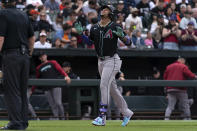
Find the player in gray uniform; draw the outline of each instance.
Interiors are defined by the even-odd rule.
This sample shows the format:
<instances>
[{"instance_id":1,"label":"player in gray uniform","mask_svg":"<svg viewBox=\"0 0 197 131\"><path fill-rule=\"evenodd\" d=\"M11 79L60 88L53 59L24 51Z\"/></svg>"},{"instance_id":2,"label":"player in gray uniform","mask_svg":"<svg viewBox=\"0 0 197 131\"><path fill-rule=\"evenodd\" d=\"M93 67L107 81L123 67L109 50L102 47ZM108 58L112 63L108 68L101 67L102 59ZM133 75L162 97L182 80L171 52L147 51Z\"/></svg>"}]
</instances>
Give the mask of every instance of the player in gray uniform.
<instances>
[{"instance_id":1,"label":"player in gray uniform","mask_svg":"<svg viewBox=\"0 0 197 131\"><path fill-rule=\"evenodd\" d=\"M107 108L110 96L111 95L113 99L115 104L123 115L124 117L122 124L122 126L126 126L128 123L133 114L133 112L129 109L128 108L127 104L124 99L117 87L115 76L120 70L122 62L120 59L119 55L117 53L117 42L118 38L123 41L126 45L130 46L131 45L131 41L129 37L124 33L122 28L120 26L113 22L113 12L110 6L105 5L101 7L101 18L100 22L92 27L90 31L90 40L94 43L96 52L98 57L98 67L99 73L101 77L100 87L101 95L100 111L99 116L91 123L94 125L100 126L104 126L106 123L106 118Z\"/></svg>"}]
</instances>

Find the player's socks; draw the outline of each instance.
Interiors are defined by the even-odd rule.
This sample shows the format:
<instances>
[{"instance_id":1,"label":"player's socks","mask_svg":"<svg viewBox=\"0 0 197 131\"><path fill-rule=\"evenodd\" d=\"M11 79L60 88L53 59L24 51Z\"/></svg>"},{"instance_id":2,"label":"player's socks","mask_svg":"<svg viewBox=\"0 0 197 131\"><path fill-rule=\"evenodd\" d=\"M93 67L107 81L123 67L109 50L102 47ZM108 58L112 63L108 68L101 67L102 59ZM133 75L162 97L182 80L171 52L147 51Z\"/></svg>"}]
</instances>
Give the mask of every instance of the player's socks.
<instances>
[{"instance_id":1,"label":"player's socks","mask_svg":"<svg viewBox=\"0 0 197 131\"><path fill-rule=\"evenodd\" d=\"M107 105L105 104L100 104L99 112L99 116L95 119L93 120L92 124L98 126L105 126L106 122L106 117L107 109Z\"/></svg>"}]
</instances>

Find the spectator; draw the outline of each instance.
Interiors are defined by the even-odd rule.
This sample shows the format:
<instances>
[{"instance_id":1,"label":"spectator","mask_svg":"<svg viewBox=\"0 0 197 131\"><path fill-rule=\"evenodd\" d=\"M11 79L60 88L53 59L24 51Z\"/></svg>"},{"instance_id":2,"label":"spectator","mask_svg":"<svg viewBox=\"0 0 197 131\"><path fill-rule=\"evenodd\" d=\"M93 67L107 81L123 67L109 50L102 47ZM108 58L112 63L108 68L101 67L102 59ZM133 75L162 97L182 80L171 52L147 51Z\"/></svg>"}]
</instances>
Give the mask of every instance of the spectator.
<instances>
[{"instance_id":1,"label":"spectator","mask_svg":"<svg viewBox=\"0 0 197 131\"><path fill-rule=\"evenodd\" d=\"M36 42L35 41L34 48L50 48L53 46L51 44L46 41L47 37L47 35L45 31L42 31L40 34L40 40Z\"/></svg>"},{"instance_id":2,"label":"spectator","mask_svg":"<svg viewBox=\"0 0 197 131\"><path fill-rule=\"evenodd\" d=\"M183 30L182 29L181 40L182 38L180 49L183 50L190 50L197 51L197 30L195 29L194 28L194 24L192 21L188 23L187 29Z\"/></svg>"},{"instance_id":3,"label":"spectator","mask_svg":"<svg viewBox=\"0 0 197 131\"><path fill-rule=\"evenodd\" d=\"M181 32L178 28L178 23L176 23L176 19L177 20L175 15L172 15L170 18L169 23L168 25L164 27L162 34L163 40L164 41L163 44L163 49L175 50L179 50L178 40L179 36L180 38Z\"/></svg>"},{"instance_id":4,"label":"spectator","mask_svg":"<svg viewBox=\"0 0 197 131\"><path fill-rule=\"evenodd\" d=\"M65 3L66 6L65 7L63 10L63 14L62 14L67 20L68 15L69 17L70 15L74 10L73 11L71 0L67 0Z\"/></svg>"},{"instance_id":5,"label":"spectator","mask_svg":"<svg viewBox=\"0 0 197 131\"><path fill-rule=\"evenodd\" d=\"M171 7L167 7L165 14L166 18L165 16L165 21L166 19L169 23L168 19L169 21L170 18L174 13Z\"/></svg>"},{"instance_id":6,"label":"spectator","mask_svg":"<svg viewBox=\"0 0 197 131\"><path fill-rule=\"evenodd\" d=\"M67 48L78 48L77 39L77 37L75 36L71 36L70 43Z\"/></svg>"},{"instance_id":7,"label":"spectator","mask_svg":"<svg viewBox=\"0 0 197 131\"><path fill-rule=\"evenodd\" d=\"M131 26L134 30L135 29L141 30L143 28L141 19L138 15L138 9L136 8L132 8L131 10L131 14L128 14L130 15L126 18L125 25L126 29L129 29Z\"/></svg>"},{"instance_id":8,"label":"spectator","mask_svg":"<svg viewBox=\"0 0 197 131\"><path fill-rule=\"evenodd\" d=\"M125 19L128 15L129 13L126 9L125 11L124 2L125 1L121 0L119 1L118 2L117 7L114 11L114 15L117 16L119 14L125 15L124 16Z\"/></svg>"},{"instance_id":9,"label":"spectator","mask_svg":"<svg viewBox=\"0 0 197 131\"><path fill-rule=\"evenodd\" d=\"M158 16L157 20L157 24L154 28L156 29L154 30L152 29L153 23L151 26L151 30L150 33L152 30L153 42L154 48L157 48L161 49L162 47L163 41L162 34L164 26L165 26L164 21L163 15L158 15L157 18Z\"/></svg>"},{"instance_id":10,"label":"spectator","mask_svg":"<svg viewBox=\"0 0 197 131\"><path fill-rule=\"evenodd\" d=\"M192 10L193 12L193 16L196 21L197 21L197 7Z\"/></svg>"},{"instance_id":11,"label":"spectator","mask_svg":"<svg viewBox=\"0 0 197 131\"><path fill-rule=\"evenodd\" d=\"M186 4L181 4L180 7L180 12L179 17L182 19L183 18L186 11Z\"/></svg>"},{"instance_id":12,"label":"spectator","mask_svg":"<svg viewBox=\"0 0 197 131\"><path fill-rule=\"evenodd\" d=\"M147 32L147 36L144 42L147 48L154 48L153 43L152 34L149 32Z\"/></svg>"},{"instance_id":13,"label":"spectator","mask_svg":"<svg viewBox=\"0 0 197 131\"><path fill-rule=\"evenodd\" d=\"M16 8L22 11L25 9L25 1L23 0L16 0Z\"/></svg>"},{"instance_id":14,"label":"spectator","mask_svg":"<svg viewBox=\"0 0 197 131\"><path fill-rule=\"evenodd\" d=\"M169 6L172 10L172 13L176 14L177 10L176 7L176 3L175 2L171 2L169 5Z\"/></svg>"},{"instance_id":15,"label":"spectator","mask_svg":"<svg viewBox=\"0 0 197 131\"><path fill-rule=\"evenodd\" d=\"M62 48L61 45L62 47L61 42L61 40L60 39L56 39L55 42L54 46L56 47L54 48Z\"/></svg>"},{"instance_id":16,"label":"spectator","mask_svg":"<svg viewBox=\"0 0 197 131\"><path fill-rule=\"evenodd\" d=\"M38 22L38 30L41 31L42 30L46 30L47 32L48 33L52 31L53 31L53 27L52 26L47 20L46 12L45 11L41 11L43 12L40 12L40 20Z\"/></svg>"},{"instance_id":17,"label":"spectator","mask_svg":"<svg viewBox=\"0 0 197 131\"><path fill-rule=\"evenodd\" d=\"M187 5L186 11L187 10L188 12L192 12L192 8L191 5Z\"/></svg>"},{"instance_id":18,"label":"spectator","mask_svg":"<svg viewBox=\"0 0 197 131\"><path fill-rule=\"evenodd\" d=\"M149 5L151 10L157 6L159 2L159 0L150 0Z\"/></svg>"},{"instance_id":19,"label":"spectator","mask_svg":"<svg viewBox=\"0 0 197 131\"><path fill-rule=\"evenodd\" d=\"M163 15L152 14L152 23L151 24L150 31L153 35L153 33L156 29L158 25L158 19L163 19Z\"/></svg>"},{"instance_id":20,"label":"spectator","mask_svg":"<svg viewBox=\"0 0 197 131\"><path fill-rule=\"evenodd\" d=\"M183 87L166 87L167 91L168 105L166 109L165 116L165 120L169 120L171 114L174 109L176 102L179 101L179 106L181 111L183 111L182 115L180 116L183 116L185 120L191 119L190 118L190 116L191 114L188 99L187 88ZM192 79L197 78L197 76L189 70L189 69L185 64L185 58L181 57L179 57L177 61L167 66L167 67L164 73L164 79L167 80L187 80L185 79L190 78Z\"/></svg>"},{"instance_id":21,"label":"spectator","mask_svg":"<svg viewBox=\"0 0 197 131\"><path fill-rule=\"evenodd\" d=\"M65 61L64 63L63 61L62 67L65 73L69 75L68 76L72 79L80 79L80 77L74 73L73 73L71 65L71 63L67 61Z\"/></svg>"},{"instance_id":22,"label":"spectator","mask_svg":"<svg viewBox=\"0 0 197 131\"><path fill-rule=\"evenodd\" d=\"M151 10L151 12L157 14L161 15L165 15L164 1L165 0L159 0L158 6L157 6Z\"/></svg>"},{"instance_id":23,"label":"spectator","mask_svg":"<svg viewBox=\"0 0 197 131\"><path fill-rule=\"evenodd\" d=\"M83 0L78 0L75 2L77 3L73 5L73 8L76 14L80 14L78 13L82 10L83 4Z\"/></svg>"},{"instance_id":24,"label":"spectator","mask_svg":"<svg viewBox=\"0 0 197 131\"><path fill-rule=\"evenodd\" d=\"M41 14L41 12L45 14L46 16L46 21L50 24L52 25L52 21L49 15L51 13L47 10L46 10L45 6L41 5L43 6L39 6L38 8L38 12L40 12ZM40 21L40 14L37 19L37 21Z\"/></svg>"},{"instance_id":25,"label":"spectator","mask_svg":"<svg viewBox=\"0 0 197 131\"><path fill-rule=\"evenodd\" d=\"M138 5L137 3L137 7L139 11L139 16L141 16L144 29L145 28L149 28L150 25L149 24L150 20L149 22L150 18L150 15L151 17L150 12L150 6L148 2L148 0L142 0Z\"/></svg>"},{"instance_id":26,"label":"spectator","mask_svg":"<svg viewBox=\"0 0 197 131\"><path fill-rule=\"evenodd\" d=\"M61 42L61 47L63 48L67 48L67 46L68 46L70 42L71 34L72 26L68 25L69 24L64 24L63 26L63 30L61 30L57 31L55 37L55 42L58 38Z\"/></svg>"},{"instance_id":27,"label":"spectator","mask_svg":"<svg viewBox=\"0 0 197 131\"><path fill-rule=\"evenodd\" d=\"M58 14L56 18L55 22L53 22L53 28L56 32L63 29L63 20L64 20L62 15Z\"/></svg>"},{"instance_id":28,"label":"spectator","mask_svg":"<svg viewBox=\"0 0 197 131\"><path fill-rule=\"evenodd\" d=\"M191 4L193 9L194 8L197 2L197 0L189 0L191 1L190 6Z\"/></svg>"},{"instance_id":29,"label":"spectator","mask_svg":"<svg viewBox=\"0 0 197 131\"><path fill-rule=\"evenodd\" d=\"M88 23L88 25L86 27L87 30L88 28L89 32L92 26L93 25L97 23L98 21L98 20L97 16L98 18L97 13L91 12L89 12L87 17Z\"/></svg>"},{"instance_id":30,"label":"spectator","mask_svg":"<svg viewBox=\"0 0 197 131\"><path fill-rule=\"evenodd\" d=\"M29 15L30 19L34 32L38 31L38 23L37 18L40 13L37 11L33 9L29 11L30 17Z\"/></svg>"},{"instance_id":31,"label":"spectator","mask_svg":"<svg viewBox=\"0 0 197 131\"><path fill-rule=\"evenodd\" d=\"M59 11L59 3L55 0L46 0L44 4L44 6L45 6L47 10L54 11Z\"/></svg>"},{"instance_id":32,"label":"spectator","mask_svg":"<svg viewBox=\"0 0 197 131\"><path fill-rule=\"evenodd\" d=\"M125 18L125 14L119 13L117 15L116 23L120 25L124 30L125 28L125 24L124 20Z\"/></svg>"},{"instance_id":33,"label":"spectator","mask_svg":"<svg viewBox=\"0 0 197 131\"><path fill-rule=\"evenodd\" d=\"M132 36L132 40L133 44L136 48L140 49L144 48L145 45L144 40L141 35L141 31L139 30L135 30L135 34L133 35Z\"/></svg>"},{"instance_id":34,"label":"spectator","mask_svg":"<svg viewBox=\"0 0 197 131\"><path fill-rule=\"evenodd\" d=\"M43 5L42 1L40 0L26 0L26 5L32 5L36 7Z\"/></svg>"},{"instance_id":35,"label":"spectator","mask_svg":"<svg viewBox=\"0 0 197 131\"><path fill-rule=\"evenodd\" d=\"M124 0L124 4L125 8L129 10L130 7L136 7L136 3L135 0L130 1L132 0Z\"/></svg>"},{"instance_id":36,"label":"spectator","mask_svg":"<svg viewBox=\"0 0 197 131\"><path fill-rule=\"evenodd\" d=\"M73 11L72 11L69 16L67 21L66 22L68 25L73 26L73 24L76 22L77 18L77 14Z\"/></svg>"},{"instance_id":37,"label":"spectator","mask_svg":"<svg viewBox=\"0 0 197 131\"><path fill-rule=\"evenodd\" d=\"M192 12L186 11L185 13L185 17L182 18L180 22L180 28L184 30L185 30L189 22L192 21L194 24L194 28L197 29L197 25L196 21L192 16Z\"/></svg>"},{"instance_id":38,"label":"spectator","mask_svg":"<svg viewBox=\"0 0 197 131\"><path fill-rule=\"evenodd\" d=\"M63 11L64 7L65 9L67 4L68 5L69 2L66 2L69 0L62 0L60 5L59 6L59 10L62 11Z\"/></svg>"},{"instance_id":39,"label":"spectator","mask_svg":"<svg viewBox=\"0 0 197 131\"><path fill-rule=\"evenodd\" d=\"M181 5L183 6L184 4L187 8L188 2L188 0L181 0L181 3L180 2L177 6L177 10L179 13L181 9Z\"/></svg>"},{"instance_id":40,"label":"spectator","mask_svg":"<svg viewBox=\"0 0 197 131\"><path fill-rule=\"evenodd\" d=\"M143 16L143 17L150 12L150 7L148 1L149 0L141 0L140 3L136 4L138 5L136 6L139 11L139 16Z\"/></svg>"},{"instance_id":41,"label":"spectator","mask_svg":"<svg viewBox=\"0 0 197 131\"><path fill-rule=\"evenodd\" d=\"M97 10L95 10L99 7L97 7L97 3L96 0L88 0L88 5L83 6L82 11L83 9L84 14L87 16L89 12L92 12L97 13Z\"/></svg>"},{"instance_id":42,"label":"spectator","mask_svg":"<svg viewBox=\"0 0 197 131\"><path fill-rule=\"evenodd\" d=\"M67 83L70 83L71 81L69 76L68 76L57 62L58 61L52 60L48 60L47 58L47 54L42 52L39 57L39 58L42 63L38 66L37 66L36 70L36 74L37 78L50 79L50 78L53 79L64 78ZM46 88L48 87L45 87L45 94L48 100L50 106L51 106L54 117L56 117L57 120L60 115L61 119L64 119L64 110L62 102L62 91L61 87L51 87L47 89ZM33 90L36 88L34 87L32 90Z\"/></svg>"}]
</instances>

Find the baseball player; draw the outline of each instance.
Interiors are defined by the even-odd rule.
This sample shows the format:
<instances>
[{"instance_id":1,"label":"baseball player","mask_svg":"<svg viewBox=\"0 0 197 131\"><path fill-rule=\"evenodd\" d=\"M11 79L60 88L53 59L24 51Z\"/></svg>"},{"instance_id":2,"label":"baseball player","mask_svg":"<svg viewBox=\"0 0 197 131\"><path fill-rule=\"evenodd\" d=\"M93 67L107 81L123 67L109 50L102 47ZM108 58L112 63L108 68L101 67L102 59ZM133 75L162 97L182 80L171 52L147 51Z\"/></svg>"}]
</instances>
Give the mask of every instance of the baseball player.
<instances>
[{"instance_id":1,"label":"baseball player","mask_svg":"<svg viewBox=\"0 0 197 131\"><path fill-rule=\"evenodd\" d=\"M179 101L179 108L184 112L180 115L183 116L185 120L189 120L191 115L188 98L187 89L188 88L182 87L166 87L167 91L168 105L165 112L165 120L169 120L171 114L174 109L176 103ZM164 79L167 80L186 80L187 78L196 79L197 77L195 74L190 71L187 65L185 65L186 59L180 56L177 61L167 66L167 67L164 73Z\"/></svg>"},{"instance_id":2,"label":"baseball player","mask_svg":"<svg viewBox=\"0 0 197 131\"><path fill-rule=\"evenodd\" d=\"M111 95L116 105L117 106L124 117L122 124L122 126L126 126L128 123L133 114L133 112L129 109L128 108L127 104L121 94L117 87L117 86L115 79L115 75L120 71L122 61L121 61L119 56L117 53L117 42L118 38L123 41L126 45L130 46L131 45L131 41L128 36L126 36L121 27L113 22L113 12L110 6L105 5L101 7L101 20L91 28L90 33L90 40L94 43L96 52L98 57L98 67L99 73L101 77L100 89L101 93L101 100L99 112L99 116L92 122L93 125L100 126L105 126L106 122L106 118L107 108L110 96Z\"/></svg>"},{"instance_id":3,"label":"baseball player","mask_svg":"<svg viewBox=\"0 0 197 131\"><path fill-rule=\"evenodd\" d=\"M36 70L36 74L37 78L47 79L51 79L51 78L55 79L64 77L65 81L68 83L72 82L71 81L70 77L66 74L62 68L58 63L57 61L53 60L48 60L47 58L47 54L43 52L41 52L39 58L42 63L41 64L37 66ZM62 119L64 119L64 110L62 102L62 91L61 87L52 87L54 88L50 88L44 92L48 100L50 106L51 106L54 117L58 119L59 115L61 118ZM34 87L33 87L32 91L36 88Z\"/></svg>"}]
</instances>

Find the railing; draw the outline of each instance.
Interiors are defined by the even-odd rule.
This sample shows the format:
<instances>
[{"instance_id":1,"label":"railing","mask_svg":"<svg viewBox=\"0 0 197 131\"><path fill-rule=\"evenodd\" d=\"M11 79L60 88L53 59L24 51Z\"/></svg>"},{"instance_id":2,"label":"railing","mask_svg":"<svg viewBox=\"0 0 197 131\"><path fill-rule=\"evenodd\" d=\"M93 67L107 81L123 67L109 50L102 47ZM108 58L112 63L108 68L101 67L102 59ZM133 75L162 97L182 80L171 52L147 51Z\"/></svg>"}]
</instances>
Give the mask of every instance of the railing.
<instances>
[{"instance_id":1,"label":"railing","mask_svg":"<svg viewBox=\"0 0 197 131\"><path fill-rule=\"evenodd\" d=\"M197 87L197 80L175 80L171 81L161 80L134 80L128 79L130 80L120 81L118 79L117 83L122 86L143 86L150 87L165 86L182 87ZM73 81L69 84L66 83L65 80L61 79L29 79L29 85L40 86L81 86L85 87L90 86L99 86L100 82L100 80L98 79L89 79L71 80Z\"/></svg>"}]
</instances>

